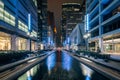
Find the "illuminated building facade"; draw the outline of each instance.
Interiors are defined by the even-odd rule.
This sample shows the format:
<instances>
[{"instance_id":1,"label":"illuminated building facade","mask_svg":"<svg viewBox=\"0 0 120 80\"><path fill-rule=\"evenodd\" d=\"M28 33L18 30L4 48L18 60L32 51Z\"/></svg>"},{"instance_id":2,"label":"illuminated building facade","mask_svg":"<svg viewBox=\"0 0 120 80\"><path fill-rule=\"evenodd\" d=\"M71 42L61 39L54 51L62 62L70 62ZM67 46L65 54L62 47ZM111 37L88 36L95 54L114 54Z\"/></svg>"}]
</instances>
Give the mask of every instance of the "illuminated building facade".
<instances>
[{"instance_id":1,"label":"illuminated building facade","mask_svg":"<svg viewBox=\"0 0 120 80\"><path fill-rule=\"evenodd\" d=\"M78 23L71 33L70 36L70 48L74 50L85 50L85 40L83 36L85 34L84 31L84 23Z\"/></svg>"},{"instance_id":2,"label":"illuminated building facade","mask_svg":"<svg viewBox=\"0 0 120 80\"><path fill-rule=\"evenodd\" d=\"M97 51L98 47L103 53L115 54L119 54L120 56L120 0L86 0L86 23L85 28L87 33L88 31L91 35L91 36L88 41L89 41L89 47L91 51Z\"/></svg>"},{"instance_id":3,"label":"illuminated building facade","mask_svg":"<svg viewBox=\"0 0 120 80\"><path fill-rule=\"evenodd\" d=\"M51 47L55 46L56 40L56 29L54 17L54 13L49 11L48 12L48 36L49 38L48 43L49 43Z\"/></svg>"},{"instance_id":4,"label":"illuminated building facade","mask_svg":"<svg viewBox=\"0 0 120 80\"><path fill-rule=\"evenodd\" d=\"M20 1L16 0L0 0L0 50L30 50L30 47L32 51L33 50L37 49L37 42L36 44L37 40L37 7L36 2L37 4L36 0L18 0ZM30 46L31 44L31 48Z\"/></svg>"},{"instance_id":5,"label":"illuminated building facade","mask_svg":"<svg viewBox=\"0 0 120 80\"><path fill-rule=\"evenodd\" d=\"M48 26L47 21L48 23L47 14L47 0L37 0L37 5L38 3L37 7L38 5L38 13L37 11L38 15L38 40L40 45L39 46L41 45L45 47L46 46L48 45L45 43L48 43Z\"/></svg>"},{"instance_id":6,"label":"illuminated building facade","mask_svg":"<svg viewBox=\"0 0 120 80\"><path fill-rule=\"evenodd\" d=\"M82 16L81 18L82 12L80 12L80 4L78 3L63 3L62 6L62 22L61 20L62 26L61 30L62 36L62 41L61 42L65 41L65 39L67 39L70 34L75 27L77 23L81 22L82 20Z\"/></svg>"}]
</instances>

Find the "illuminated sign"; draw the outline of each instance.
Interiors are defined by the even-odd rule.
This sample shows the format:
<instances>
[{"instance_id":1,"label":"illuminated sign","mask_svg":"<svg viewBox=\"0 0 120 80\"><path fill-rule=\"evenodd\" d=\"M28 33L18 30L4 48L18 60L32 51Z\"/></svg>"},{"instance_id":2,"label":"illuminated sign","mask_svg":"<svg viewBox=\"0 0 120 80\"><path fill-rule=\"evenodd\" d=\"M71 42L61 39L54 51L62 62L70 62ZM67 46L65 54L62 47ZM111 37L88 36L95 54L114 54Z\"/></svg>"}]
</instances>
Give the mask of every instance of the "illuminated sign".
<instances>
[{"instance_id":1,"label":"illuminated sign","mask_svg":"<svg viewBox=\"0 0 120 80\"><path fill-rule=\"evenodd\" d=\"M30 33L32 31L31 24L31 14L28 14L28 29Z\"/></svg>"},{"instance_id":2,"label":"illuminated sign","mask_svg":"<svg viewBox=\"0 0 120 80\"><path fill-rule=\"evenodd\" d=\"M85 15L85 31L86 33L89 29L89 14Z\"/></svg>"}]
</instances>

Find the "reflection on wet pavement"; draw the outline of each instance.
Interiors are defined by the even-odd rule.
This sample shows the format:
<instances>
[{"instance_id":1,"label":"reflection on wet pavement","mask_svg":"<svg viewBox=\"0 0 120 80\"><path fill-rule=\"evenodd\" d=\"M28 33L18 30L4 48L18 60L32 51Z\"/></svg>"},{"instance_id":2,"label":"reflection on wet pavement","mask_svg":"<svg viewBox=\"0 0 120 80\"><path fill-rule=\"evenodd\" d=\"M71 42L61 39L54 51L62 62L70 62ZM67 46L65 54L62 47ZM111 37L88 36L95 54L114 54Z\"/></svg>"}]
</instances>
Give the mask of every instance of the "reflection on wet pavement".
<instances>
[{"instance_id":1,"label":"reflection on wet pavement","mask_svg":"<svg viewBox=\"0 0 120 80\"><path fill-rule=\"evenodd\" d=\"M59 52L55 52L57 53L54 53L51 55L45 60L41 63L37 65L25 73L25 74L18 78L18 80L109 80L109 79L103 76L98 73L97 73L88 67L74 59L66 53Z\"/></svg>"}]
</instances>

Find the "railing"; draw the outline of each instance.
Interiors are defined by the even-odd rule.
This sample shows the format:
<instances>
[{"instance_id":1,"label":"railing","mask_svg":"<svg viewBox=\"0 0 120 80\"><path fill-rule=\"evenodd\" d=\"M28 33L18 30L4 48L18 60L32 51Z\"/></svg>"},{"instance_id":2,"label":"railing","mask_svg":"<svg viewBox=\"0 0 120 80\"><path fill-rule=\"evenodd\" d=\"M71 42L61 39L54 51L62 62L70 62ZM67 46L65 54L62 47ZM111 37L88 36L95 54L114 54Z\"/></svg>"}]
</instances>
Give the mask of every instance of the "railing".
<instances>
[{"instance_id":1,"label":"railing","mask_svg":"<svg viewBox=\"0 0 120 80\"><path fill-rule=\"evenodd\" d=\"M0 51L0 65L5 62L13 62L23 59L27 57L38 55L43 53L47 51L52 51L50 50L40 50L35 52L31 51L22 50L18 51L13 51L9 50L11 51Z\"/></svg>"},{"instance_id":2,"label":"railing","mask_svg":"<svg viewBox=\"0 0 120 80\"><path fill-rule=\"evenodd\" d=\"M11 70L8 69L12 69L13 68L19 67L20 64L22 64L23 67L17 70L15 70L14 72L12 72L9 75L6 76L1 78L0 80L13 80L15 79L24 73L25 73L25 72L45 59L46 59L48 56L51 55L52 53L56 51L45 52L47 53L42 54L35 57L32 57L32 58L28 58L29 59L22 60L18 62L12 63L12 64L10 64L3 66L0 67L0 70L1 72L5 70L8 70L11 71ZM28 61L35 59L35 61L31 63L27 63ZM24 65L23 63L25 63ZM41 57L41 56L43 56ZM26 65L26 64L28 64ZM4 73L4 72L3 72ZM1 76L1 75L0 76Z\"/></svg>"},{"instance_id":3,"label":"railing","mask_svg":"<svg viewBox=\"0 0 120 80\"><path fill-rule=\"evenodd\" d=\"M22 59L29 56L27 55L29 54L33 54L33 52L27 51L0 51L0 63L7 62L11 62Z\"/></svg>"},{"instance_id":4,"label":"railing","mask_svg":"<svg viewBox=\"0 0 120 80\"><path fill-rule=\"evenodd\" d=\"M96 59L100 58L98 59L105 59L103 60L108 61L110 58L110 54L102 54L98 52L85 51L76 51L77 54L86 56L95 58Z\"/></svg>"}]
</instances>

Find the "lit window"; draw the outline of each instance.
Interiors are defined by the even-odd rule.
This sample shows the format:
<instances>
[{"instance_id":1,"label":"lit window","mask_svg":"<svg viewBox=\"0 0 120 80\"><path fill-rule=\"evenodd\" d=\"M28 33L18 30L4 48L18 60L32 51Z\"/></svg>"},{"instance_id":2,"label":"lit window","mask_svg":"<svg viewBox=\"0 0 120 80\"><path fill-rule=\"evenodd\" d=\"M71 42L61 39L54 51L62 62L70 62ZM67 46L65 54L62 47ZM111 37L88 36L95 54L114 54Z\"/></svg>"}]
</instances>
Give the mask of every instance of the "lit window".
<instances>
[{"instance_id":1,"label":"lit window","mask_svg":"<svg viewBox=\"0 0 120 80\"><path fill-rule=\"evenodd\" d=\"M74 11L79 11L79 9L75 8Z\"/></svg>"},{"instance_id":2,"label":"lit window","mask_svg":"<svg viewBox=\"0 0 120 80\"><path fill-rule=\"evenodd\" d=\"M0 18L2 21L3 17L3 10L4 9L0 8Z\"/></svg>"},{"instance_id":3,"label":"lit window","mask_svg":"<svg viewBox=\"0 0 120 80\"><path fill-rule=\"evenodd\" d=\"M0 1L0 19L13 26L15 26L15 17L10 14L10 13L5 10L4 9L4 3Z\"/></svg>"},{"instance_id":4,"label":"lit window","mask_svg":"<svg viewBox=\"0 0 120 80\"><path fill-rule=\"evenodd\" d=\"M38 10L38 13L41 13L41 10Z\"/></svg>"},{"instance_id":5,"label":"lit window","mask_svg":"<svg viewBox=\"0 0 120 80\"><path fill-rule=\"evenodd\" d=\"M37 0L33 0L33 1L35 5L36 7L37 5Z\"/></svg>"},{"instance_id":6,"label":"lit window","mask_svg":"<svg viewBox=\"0 0 120 80\"><path fill-rule=\"evenodd\" d=\"M33 37L37 37L37 32L33 30L31 33L31 34Z\"/></svg>"},{"instance_id":7,"label":"lit window","mask_svg":"<svg viewBox=\"0 0 120 80\"><path fill-rule=\"evenodd\" d=\"M27 25L24 24L24 23L19 20L18 23L18 28L23 31L27 33L28 33L28 29Z\"/></svg>"}]
</instances>

